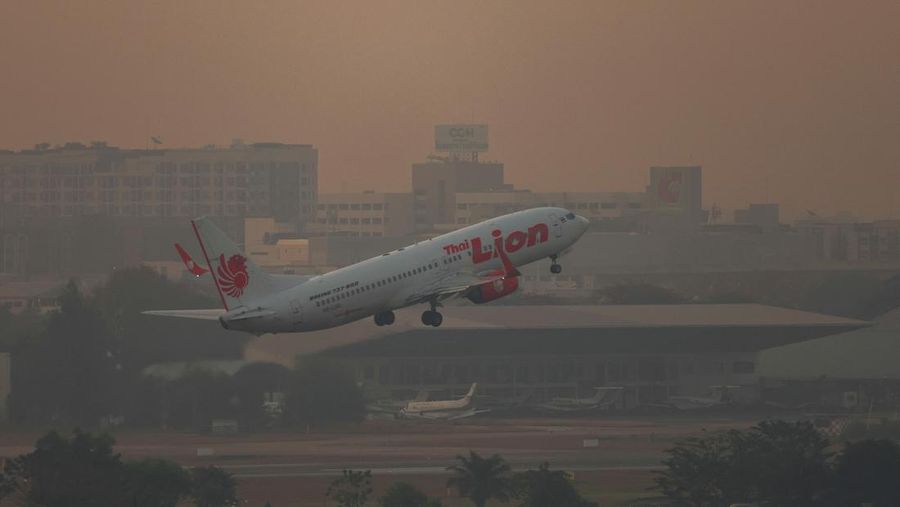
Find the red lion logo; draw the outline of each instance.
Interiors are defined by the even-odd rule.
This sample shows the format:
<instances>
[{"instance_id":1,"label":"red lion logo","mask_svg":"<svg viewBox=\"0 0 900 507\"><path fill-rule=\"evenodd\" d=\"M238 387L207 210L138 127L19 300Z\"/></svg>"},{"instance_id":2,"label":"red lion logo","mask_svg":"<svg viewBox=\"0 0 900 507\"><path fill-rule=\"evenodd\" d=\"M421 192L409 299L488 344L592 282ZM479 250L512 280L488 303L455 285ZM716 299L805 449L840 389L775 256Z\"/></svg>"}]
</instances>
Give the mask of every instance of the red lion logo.
<instances>
[{"instance_id":1,"label":"red lion logo","mask_svg":"<svg viewBox=\"0 0 900 507\"><path fill-rule=\"evenodd\" d=\"M224 255L220 255L219 264L217 272L220 288L225 294L235 298L240 297L250 281L246 266L246 258L238 254L234 254L226 261Z\"/></svg>"},{"instance_id":2,"label":"red lion logo","mask_svg":"<svg viewBox=\"0 0 900 507\"><path fill-rule=\"evenodd\" d=\"M659 184L658 191L658 195L661 201L668 204L676 204L680 201L681 195L682 173L671 173L663 176Z\"/></svg>"}]
</instances>

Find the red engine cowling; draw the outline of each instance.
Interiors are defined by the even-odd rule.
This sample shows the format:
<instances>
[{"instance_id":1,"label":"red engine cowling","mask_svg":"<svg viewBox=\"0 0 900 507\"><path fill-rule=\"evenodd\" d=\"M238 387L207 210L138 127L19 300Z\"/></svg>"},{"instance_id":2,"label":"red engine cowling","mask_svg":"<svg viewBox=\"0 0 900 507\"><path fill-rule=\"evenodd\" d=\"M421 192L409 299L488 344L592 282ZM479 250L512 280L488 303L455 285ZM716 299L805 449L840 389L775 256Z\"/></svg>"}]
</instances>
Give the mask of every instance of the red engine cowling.
<instances>
[{"instance_id":1,"label":"red engine cowling","mask_svg":"<svg viewBox=\"0 0 900 507\"><path fill-rule=\"evenodd\" d=\"M519 285L517 276L510 276L481 285L469 293L466 297L474 303L479 304L486 303L508 295L516 291Z\"/></svg>"}]
</instances>

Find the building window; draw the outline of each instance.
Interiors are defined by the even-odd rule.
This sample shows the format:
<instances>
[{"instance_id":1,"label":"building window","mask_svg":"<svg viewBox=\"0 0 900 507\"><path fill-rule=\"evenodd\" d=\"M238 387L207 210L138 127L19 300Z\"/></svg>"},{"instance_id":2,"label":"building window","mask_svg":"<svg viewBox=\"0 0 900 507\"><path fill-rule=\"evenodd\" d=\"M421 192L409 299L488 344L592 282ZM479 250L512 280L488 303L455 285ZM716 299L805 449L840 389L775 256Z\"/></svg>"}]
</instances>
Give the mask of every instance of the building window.
<instances>
[{"instance_id":1,"label":"building window","mask_svg":"<svg viewBox=\"0 0 900 507\"><path fill-rule=\"evenodd\" d=\"M616 203L614 202L603 202L605 203L601 203L601 208L604 209L616 209Z\"/></svg>"}]
</instances>

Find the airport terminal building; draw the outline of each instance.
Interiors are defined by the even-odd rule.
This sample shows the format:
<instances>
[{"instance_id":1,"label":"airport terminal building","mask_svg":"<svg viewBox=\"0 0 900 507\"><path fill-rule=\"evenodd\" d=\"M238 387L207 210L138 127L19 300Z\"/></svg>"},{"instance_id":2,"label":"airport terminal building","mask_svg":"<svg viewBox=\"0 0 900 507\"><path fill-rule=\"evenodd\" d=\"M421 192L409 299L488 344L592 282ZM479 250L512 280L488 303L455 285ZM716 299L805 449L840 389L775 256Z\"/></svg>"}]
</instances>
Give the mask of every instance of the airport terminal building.
<instances>
[{"instance_id":1,"label":"airport terminal building","mask_svg":"<svg viewBox=\"0 0 900 507\"><path fill-rule=\"evenodd\" d=\"M733 393L736 400L750 403L759 398L758 355L762 350L864 327L866 322L800 311L753 304L728 305L540 306L461 306L444 308L444 324L439 328L424 328L416 323L419 308L402 310L394 327L375 327L368 319L313 337L282 335L256 345L268 350L269 360L278 348L283 362L301 351L292 348L340 341L344 344L321 352L348 365L365 388L379 398L410 399L420 390L429 390L436 399L464 394L472 382L480 382L479 396L507 401L526 396L537 402L559 397L589 397L596 387L623 387L620 409L664 402L671 396L707 396L714 385L741 386Z\"/></svg>"}]
</instances>

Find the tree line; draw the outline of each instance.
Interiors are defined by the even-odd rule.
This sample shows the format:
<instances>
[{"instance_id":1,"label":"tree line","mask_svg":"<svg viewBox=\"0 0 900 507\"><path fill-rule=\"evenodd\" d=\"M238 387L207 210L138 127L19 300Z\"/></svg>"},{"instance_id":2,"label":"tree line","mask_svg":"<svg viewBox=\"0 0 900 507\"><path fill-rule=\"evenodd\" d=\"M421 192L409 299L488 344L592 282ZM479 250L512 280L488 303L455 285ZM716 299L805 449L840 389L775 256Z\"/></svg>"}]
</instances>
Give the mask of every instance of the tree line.
<instances>
[{"instance_id":1,"label":"tree line","mask_svg":"<svg viewBox=\"0 0 900 507\"><path fill-rule=\"evenodd\" d=\"M810 422L789 422L773 420L762 422L746 430L731 430L685 439L669 450L656 480L656 488L677 507L726 507L733 504L747 504L771 507L847 507L868 504L872 507L900 506L900 447L895 441L883 439L849 442L836 449Z\"/></svg>"},{"instance_id":2,"label":"tree line","mask_svg":"<svg viewBox=\"0 0 900 507\"><path fill-rule=\"evenodd\" d=\"M471 450L467 456L460 455L456 457L456 462L447 469L451 474L446 487L454 489L476 507L483 507L490 501L513 504L522 507L596 507L597 504L582 497L565 471L551 469L548 463L543 463L536 469L513 473L510 466L503 457L497 454L485 457ZM371 472L346 470L331 485L325 495L338 507L365 507L373 493ZM378 507L440 507L444 505L439 498L431 498L408 483L399 482L391 485L384 495L377 499Z\"/></svg>"},{"instance_id":3,"label":"tree line","mask_svg":"<svg viewBox=\"0 0 900 507\"><path fill-rule=\"evenodd\" d=\"M185 469L170 460L148 459L125 461L113 451L114 439L107 435L94 435L77 430L70 438L51 431L37 440L34 451L6 460L0 475L0 500L8 499L19 504L47 507L83 507L106 506L137 507L174 507L185 501L190 501L197 507L225 507L238 505L237 483L230 474L214 466Z\"/></svg>"},{"instance_id":4,"label":"tree line","mask_svg":"<svg viewBox=\"0 0 900 507\"><path fill-rule=\"evenodd\" d=\"M46 315L28 312L14 317L0 307L0 351L11 351L13 363L12 393L7 403L13 422L33 426L97 427L105 422L123 422L127 425L206 430L212 418L237 419L243 428L257 429L270 425L312 425L362 419L365 401L351 374L333 362L320 358L304 358L293 369L271 364L248 364L232 376L204 371L193 371L174 379L153 378L145 374L146 367L158 363L195 361L202 359L241 359L249 335L226 331L209 322L154 317L141 314L146 309L213 308L219 303L185 285L174 284L146 267L115 271L107 283L86 296L72 280L58 297L59 309ZM276 414L263 409L265 393L280 392L286 395L284 410Z\"/></svg>"}]
</instances>

